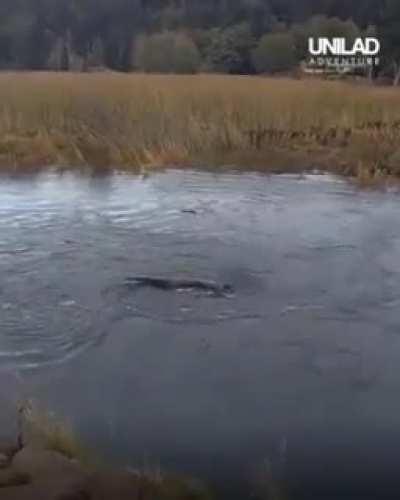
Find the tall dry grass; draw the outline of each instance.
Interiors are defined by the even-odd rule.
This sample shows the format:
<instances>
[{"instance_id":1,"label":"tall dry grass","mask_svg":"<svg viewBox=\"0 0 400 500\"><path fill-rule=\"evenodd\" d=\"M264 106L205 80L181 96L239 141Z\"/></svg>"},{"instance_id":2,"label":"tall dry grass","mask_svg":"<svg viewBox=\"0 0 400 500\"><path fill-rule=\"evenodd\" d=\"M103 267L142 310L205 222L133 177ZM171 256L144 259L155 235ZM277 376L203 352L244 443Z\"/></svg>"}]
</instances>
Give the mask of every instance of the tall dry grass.
<instances>
[{"instance_id":1,"label":"tall dry grass","mask_svg":"<svg viewBox=\"0 0 400 500\"><path fill-rule=\"evenodd\" d=\"M89 455L80 442L72 427L67 421L61 420L54 414L43 409L33 400L29 400L21 404L18 412L19 422L18 420L19 434L18 438L20 446L34 446L58 452L68 458L80 460L85 465L90 463Z\"/></svg>"},{"instance_id":2,"label":"tall dry grass","mask_svg":"<svg viewBox=\"0 0 400 500\"><path fill-rule=\"evenodd\" d=\"M22 73L1 73L0 78L0 164L7 167L78 166L144 168L155 166L190 164L194 162L209 163L232 163L238 166L260 165L269 168L285 162L294 166L316 166L327 167L362 176L400 175L400 93L394 89L374 87L337 82L206 75L193 76L125 75L111 73L89 74Z\"/></svg>"}]
</instances>

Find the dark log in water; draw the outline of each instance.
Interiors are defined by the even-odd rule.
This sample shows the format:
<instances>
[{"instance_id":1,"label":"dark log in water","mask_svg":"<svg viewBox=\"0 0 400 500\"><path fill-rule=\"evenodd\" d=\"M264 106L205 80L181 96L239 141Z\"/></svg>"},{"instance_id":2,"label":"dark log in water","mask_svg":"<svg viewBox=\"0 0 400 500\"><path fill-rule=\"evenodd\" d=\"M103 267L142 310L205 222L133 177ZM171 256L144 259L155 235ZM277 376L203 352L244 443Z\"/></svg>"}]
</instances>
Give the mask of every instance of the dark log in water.
<instances>
[{"instance_id":1,"label":"dark log in water","mask_svg":"<svg viewBox=\"0 0 400 500\"><path fill-rule=\"evenodd\" d=\"M232 293L234 291L232 286L227 284L219 284L213 281L197 279L190 279L168 278L144 276L138 276L134 277L130 277L126 278L125 285L130 288L145 287L149 287L161 290L169 291L184 290L195 290L212 293L215 296L225 296Z\"/></svg>"}]
</instances>

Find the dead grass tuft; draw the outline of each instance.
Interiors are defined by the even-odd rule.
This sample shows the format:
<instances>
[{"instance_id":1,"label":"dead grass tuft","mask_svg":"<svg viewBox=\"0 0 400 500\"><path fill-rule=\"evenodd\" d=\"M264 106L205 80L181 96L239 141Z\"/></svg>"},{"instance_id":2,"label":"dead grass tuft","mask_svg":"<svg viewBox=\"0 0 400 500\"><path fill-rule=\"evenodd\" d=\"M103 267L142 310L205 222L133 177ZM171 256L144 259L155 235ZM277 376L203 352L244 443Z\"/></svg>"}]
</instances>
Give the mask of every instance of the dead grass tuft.
<instances>
[{"instance_id":1,"label":"dead grass tuft","mask_svg":"<svg viewBox=\"0 0 400 500\"><path fill-rule=\"evenodd\" d=\"M41 409L35 402L30 400L21 405L19 412L20 420L19 424L20 428L20 434L23 445L31 445L58 452L70 459L76 459L85 464L88 459L88 454L79 441L70 424L64 420L59 419L52 413Z\"/></svg>"}]
</instances>

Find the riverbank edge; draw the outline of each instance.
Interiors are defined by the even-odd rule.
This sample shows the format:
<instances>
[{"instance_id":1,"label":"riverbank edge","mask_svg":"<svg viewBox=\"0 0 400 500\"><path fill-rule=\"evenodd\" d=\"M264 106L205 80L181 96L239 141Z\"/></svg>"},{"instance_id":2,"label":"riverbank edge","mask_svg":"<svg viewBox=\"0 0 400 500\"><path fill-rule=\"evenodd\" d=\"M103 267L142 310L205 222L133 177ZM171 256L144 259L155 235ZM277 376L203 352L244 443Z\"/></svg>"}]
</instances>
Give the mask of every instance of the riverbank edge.
<instances>
[{"instance_id":1,"label":"riverbank edge","mask_svg":"<svg viewBox=\"0 0 400 500\"><path fill-rule=\"evenodd\" d=\"M261 150L251 149L224 149L193 153L187 152L184 148L171 146L156 148L152 151L148 150L129 151L124 155L108 144L92 144L91 148L79 148L71 138L67 144L60 145L56 140L37 135L32 137L15 136L13 140L0 138L0 172L25 173L39 172L50 168L56 171L88 171L92 173L112 173L116 171L139 173L148 173L166 168L194 168L198 169L225 168L250 171L254 170L274 174L307 172L316 170L352 178L364 184L377 184L388 181L399 182L400 171L383 157L379 158L358 156L351 147L300 147L295 144L282 147L269 147Z\"/></svg>"},{"instance_id":2,"label":"riverbank edge","mask_svg":"<svg viewBox=\"0 0 400 500\"><path fill-rule=\"evenodd\" d=\"M132 500L215 500L217 496L216 491L212 490L202 481L192 477L179 474L168 473L157 467L134 468L130 467L118 468L107 465L97 465L93 462L88 462L80 457L73 456L60 449L55 449L43 442L35 440L22 443L12 439L0 440L0 499L5 500ZM249 495L257 500L289 500L284 482L276 480L273 475L269 463L265 463L262 467L256 470L252 481L249 485Z\"/></svg>"},{"instance_id":3,"label":"riverbank edge","mask_svg":"<svg viewBox=\"0 0 400 500\"><path fill-rule=\"evenodd\" d=\"M118 469L104 466L100 467L90 467L76 459L68 457L59 452L36 444L26 444L20 447L13 443L7 444L0 444L0 496L2 500L54 500L64 498L74 500L82 499L99 500L131 500L136 497L145 500L209 500L213 498L203 484L193 479L163 473L155 469L150 471L130 469Z\"/></svg>"},{"instance_id":4,"label":"riverbank edge","mask_svg":"<svg viewBox=\"0 0 400 500\"><path fill-rule=\"evenodd\" d=\"M201 481L181 475L163 472L159 467L146 467L138 469L128 466L122 469L110 465L106 465L84 448L72 430L66 422L58 419L52 414L39 409L36 404L29 402L18 408L17 429L17 436L0 439L0 499L5 500L58 500L62 499L77 500L87 499L94 500L131 500L135 498L143 500L212 500L213 496L210 491Z\"/></svg>"}]
</instances>

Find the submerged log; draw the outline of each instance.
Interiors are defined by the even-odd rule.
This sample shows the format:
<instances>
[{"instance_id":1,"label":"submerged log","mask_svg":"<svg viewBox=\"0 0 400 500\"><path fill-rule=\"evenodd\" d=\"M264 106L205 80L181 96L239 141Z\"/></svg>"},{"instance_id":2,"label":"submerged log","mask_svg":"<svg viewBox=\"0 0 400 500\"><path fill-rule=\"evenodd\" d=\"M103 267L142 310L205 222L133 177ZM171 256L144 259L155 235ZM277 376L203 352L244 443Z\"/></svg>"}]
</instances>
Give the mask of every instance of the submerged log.
<instances>
[{"instance_id":1,"label":"submerged log","mask_svg":"<svg viewBox=\"0 0 400 500\"><path fill-rule=\"evenodd\" d=\"M226 284L219 284L214 281L195 279L168 278L144 276L137 276L135 277L128 277L125 281L125 285L130 288L135 289L139 287L149 287L161 290L169 291L170 290L196 290L211 293L216 296L225 296L233 293L233 286Z\"/></svg>"}]
</instances>

